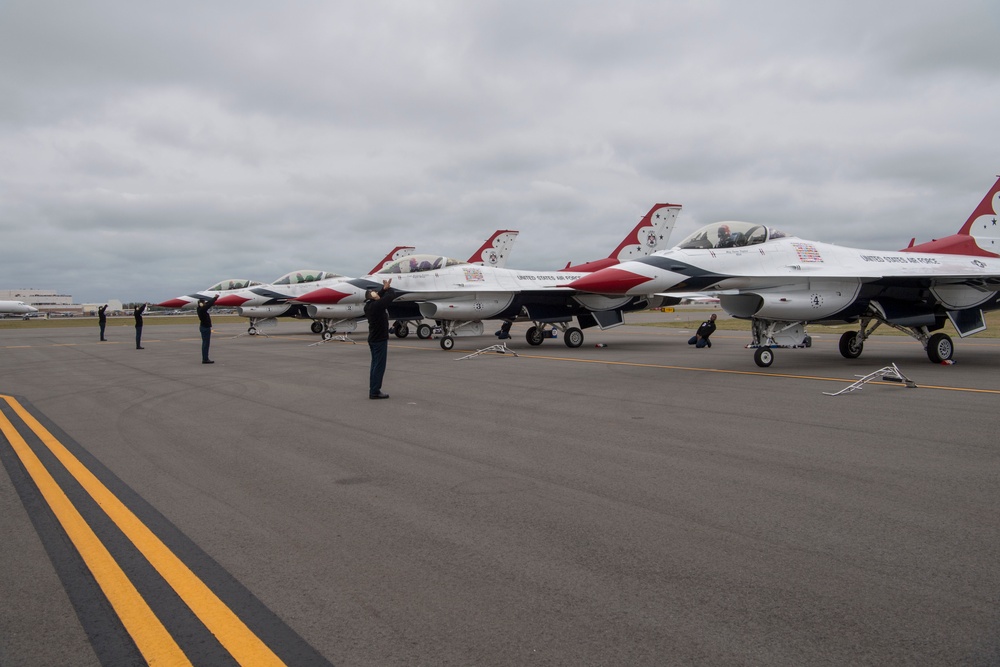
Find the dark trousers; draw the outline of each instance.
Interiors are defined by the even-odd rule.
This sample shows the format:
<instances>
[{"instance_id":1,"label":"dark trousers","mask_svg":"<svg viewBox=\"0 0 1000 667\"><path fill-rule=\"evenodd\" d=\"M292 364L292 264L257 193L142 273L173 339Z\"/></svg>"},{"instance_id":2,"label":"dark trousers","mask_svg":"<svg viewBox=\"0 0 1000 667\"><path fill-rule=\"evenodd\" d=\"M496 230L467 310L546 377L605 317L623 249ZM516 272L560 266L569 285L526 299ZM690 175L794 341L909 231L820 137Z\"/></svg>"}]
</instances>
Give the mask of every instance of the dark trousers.
<instances>
[{"instance_id":1,"label":"dark trousers","mask_svg":"<svg viewBox=\"0 0 1000 667\"><path fill-rule=\"evenodd\" d=\"M200 326L199 328L202 340L202 355L203 361L209 360L209 351L212 328L210 327Z\"/></svg>"},{"instance_id":2,"label":"dark trousers","mask_svg":"<svg viewBox=\"0 0 1000 667\"><path fill-rule=\"evenodd\" d=\"M100 339L101 341L105 340L105 336L106 322L101 322L99 323L100 331Z\"/></svg>"},{"instance_id":3,"label":"dark trousers","mask_svg":"<svg viewBox=\"0 0 1000 667\"><path fill-rule=\"evenodd\" d=\"M369 345L371 353L370 386L370 395L375 395L381 392L383 378L386 367L388 340L373 342L369 340Z\"/></svg>"},{"instance_id":4,"label":"dark trousers","mask_svg":"<svg viewBox=\"0 0 1000 667\"><path fill-rule=\"evenodd\" d=\"M136 346L137 350L141 346L142 326L136 326L135 329L136 334L135 337Z\"/></svg>"},{"instance_id":5,"label":"dark trousers","mask_svg":"<svg viewBox=\"0 0 1000 667\"><path fill-rule=\"evenodd\" d=\"M696 335L691 337L688 341L688 345L694 345L698 348L711 347L711 343L708 338L704 338L700 339Z\"/></svg>"}]
</instances>

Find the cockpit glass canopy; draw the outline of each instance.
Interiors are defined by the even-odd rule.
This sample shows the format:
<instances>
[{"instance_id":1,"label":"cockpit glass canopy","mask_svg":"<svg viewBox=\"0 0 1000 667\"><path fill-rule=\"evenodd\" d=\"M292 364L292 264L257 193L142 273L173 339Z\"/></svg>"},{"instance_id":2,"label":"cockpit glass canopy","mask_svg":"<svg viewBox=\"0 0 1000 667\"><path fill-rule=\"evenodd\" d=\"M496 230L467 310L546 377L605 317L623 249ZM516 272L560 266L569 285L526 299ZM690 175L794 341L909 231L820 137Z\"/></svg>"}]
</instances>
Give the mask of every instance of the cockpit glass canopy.
<instances>
[{"instance_id":1,"label":"cockpit glass canopy","mask_svg":"<svg viewBox=\"0 0 1000 667\"><path fill-rule=\"evenodd\" d=\"M681 241L676 248L683 249L710 249L748 246L760 244L772 239L785 237L786 234L771 227L751 223L735 221L724 221L707 225L697 230Z\"/></svg>"},{"instance_id":2,"label":"cockpit glass canopy","mask_svg":"<svg viewBox=\"0 0 1000 667\"><path fill-rule=\"evenodd\" d=\"M261 285L260 281L254 281L246 279L228 279L220 282L207 289L207 291L225 291L241 289Z\"/></svg>"},{"instance_id":3,"label":"cockpit glass canopy","mask_svg":"<svg viewBox=\"0 0 1000 667\"><path fill-rule=\"evenodd\" d=\"M389 264L377 272L377 274L390 274L415 273L436 270L448 266L453 266L466 264L466 262L442 256L416 254L401 258Z\"/></svg>"},{"instance_id":4,"label":"cockpit glass canopy","mask_svg":"<svg viewBox=\"0 0 1000 667\"><path fill-rule=\"evenodd\" d=\"M343 278L341 275L323 271L315 270L298 270L286 274L275 280L272 284L277 285L294 285L318 281L330 278Z\"/></svg>"}]
</instances>

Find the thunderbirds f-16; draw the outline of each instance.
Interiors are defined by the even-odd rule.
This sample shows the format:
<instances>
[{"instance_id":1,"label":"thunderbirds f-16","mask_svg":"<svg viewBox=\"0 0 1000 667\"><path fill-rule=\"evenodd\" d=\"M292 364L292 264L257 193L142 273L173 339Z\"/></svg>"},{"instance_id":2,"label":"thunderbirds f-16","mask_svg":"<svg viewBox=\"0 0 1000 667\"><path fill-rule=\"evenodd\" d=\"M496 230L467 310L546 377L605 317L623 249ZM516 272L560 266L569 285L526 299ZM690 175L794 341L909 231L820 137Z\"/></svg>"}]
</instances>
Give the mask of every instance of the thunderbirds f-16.
<instances>
[{"instance_id":1,"label":"thunderbirds f-16","mask_svg":"<svg viewBox=\"0 0 1000 667\"><path fill-rule=\"evenodd\" d=\"M636 295L695 292L719 298L721 307L732 316L750 320L755 363L764 368L773 363L773 348L810 346L805 326L810 323L859 323L859 329L843 333L838 347L845 358L860 357L865 340L882 324L906 333L923 345L930 361L938 363L952 359L954 348L951 337L940 331L949 320L962 338L986 329L984 311L1000 309L1000 225L1000 178L956 234L892 252L857 249L800 239L768 226L742 222L720 222L697 229L674 248L581 277L568 284L572 288L599 295Z\"/></svg>"},{"instance_id":2,"label":"thunderbirds f-16","mask_svg":"<svg viewBox=\"0 0 1000 667\"><path fill-rule=\"evenodd\" d=\"M304 306L292 303L291 299L315 289L319 285L325 282L345 280L344 276L335 273L317 270L302 269L290 272L267 284L257 283L246 288L228 291L220 296L215 305L225 307L237 307L238 315L248 318L249 322L247 333L252 336L258 334L261 323L279 317L289 317L297 319L310 319ZM377 269L413 252L414 246L398 246L392 250L376 265ZM324 325L313 320L311 328L314 333L321 333Z\"/></svg>"},{"instance_id":3,"label":"thunderbirds f-16","mask_svg":"<svg viewBox=\"0 0 1000 667\"><path fill-rule=\"evenodd\" d=\"M2 300L4 301L0 301L0 313L7 314L15 314L22 315L26 319L30 314L38 312L37 308L19 301Z\"/></svg>"},{"instance_id":4,"label":"thunderbirds f-16","mask_svg":"<svg viewBox=\"0 0 1000 667\"><path fill-rule=\"evenodd\" d=\"M237 280L224 281L205 290L165 301L157 305L172 308L194 308L199 300L219 295L216 306L237 307L238 314L249 319L248 335L258 335L261 323L279 317L290 317L300 319L311 319L304 304L293 302L295 298L327 284L338 283L349 279L340 274L312 269L301 269L290 272L267 284L253 281ZM505 262L518 232L510 230L498 230L470 257L469 262L474 263L502 266ZM369 273L374 273L415 251L413 246L397 246L371 269ZM313 333L323 333L326 327L323 321L314 320L311 326ZM398 323L395 329L398 335L404 335L405 323Z\"/></svg>"},{"instance_id":5,"label":"thunderbirds f-16","mask_svg":"<svg viewBox=\"0 0 1000 667\"><path fill-rule=\"evenodd\" d=\"M363 297L359 303L341 304L331 308L316 305L305 299L310 294L314 294L330 287L352 281L342 276L337 279L324 281L320 284L313 285L311 291L298 297L293 300L296 307L306 309L307 316L314 320L313 332L321 333L325 341L333 338L336 333L349 333L356 329L358 319L363 316ZM470 265L500 268L505 266L511 250L519 232L514 230L496 230L470 257L466 263ZM404 338L410 333L408 322L423 320L423 316L414 304L391 307L390 314L394 320L392 330L397 337ZM368 275L375 275L397 264L404 256L408 257L412 254L408 252L403 256L392 259L388 257L370 271ZM431 327L418 325L418 335L424 332L424 326L429 331Z\"/></svg>"},{"instance_id":6,"label":"thunderbirds f-16","mask_svg":"<svg viewBox=\"0 0 1000 667\"><path fill-rule=\"evenodd\" d=\"M361 312L367 290L380 288L383 280L392 278L394 288L403 293L390 306L389 315L395 319L421 317L436 321L443 331L440 346L446 350L453 349L455 336L482 335L484 319L525 320L533 322L526 335L529 345L539 345L556 329L562 330L565 345L578 348L584 340L582 329L594 326L609 328L623 323L623 312L651 307L666 301L667 297L607 297L580 293L560 286L590 271L646 255L666 244L681 206L657 203L637 224L608 258L558 271L540 272L477 266L440 256L416 255L404 258L369 276L326 286L302 296L297 301L309 304L309 316L353 321ZM417 327L417 336L423 339L431 337L432 328L425 323ZM574 316L580 327L572 326Z\"/></svg>"},{"instance_id":7,"label":"thunderbirds f-16","mask_svg":"<svg viewBox=\"0 0 1000 667\"><path fill-rule=\"evenodd\" d=\"M173 298L157 304L160 307L180 309L194 309L200 300L207 300L231 291L240 290L263 284L258 281L243 279L228 279L219 282L204 290L190 294Z\"/></svg>"}]
</instances>

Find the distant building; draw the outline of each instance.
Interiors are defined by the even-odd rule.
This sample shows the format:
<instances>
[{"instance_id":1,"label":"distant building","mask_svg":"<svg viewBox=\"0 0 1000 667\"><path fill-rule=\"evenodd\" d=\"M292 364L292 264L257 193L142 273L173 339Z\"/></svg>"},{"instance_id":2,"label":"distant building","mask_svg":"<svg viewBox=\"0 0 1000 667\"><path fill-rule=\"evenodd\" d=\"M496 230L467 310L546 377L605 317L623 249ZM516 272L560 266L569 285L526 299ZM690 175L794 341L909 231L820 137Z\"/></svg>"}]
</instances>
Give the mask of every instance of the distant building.
<instances>
[{"instance_id":1,"label":"distant building","mask_svg":"<svg viewBox=\"0 0 1000 667\"><path fill-rule=\"evenodd\" d=\"M0 300L17 300L36 307L43 306L73 306L73 297L70 295L58 294L50 290L46 290L26 288L21 289L7 290L0 290Z\"/></svg>"},{"instance_id":2,"label":"distant building","mask_svg":"<svg viewBox=\"0 0 1000 667\"><path fill-rule=\"evenodd\" d=\"M0 290L0 300L13 300L20 301L37 308L42 314L53 313L82 314L81 306L73 303L73 296L64 294L58 294L51 290L28 288L7 290Z\"/></svg>"},{"instance_id":3,"label":"distant building","mask_svg":"<svg viewBox=\"0 0 1000 667\"><path fill-rule=\"evenodd\" d=\"M82 304L81 307L83 314L88 315L96 315L99 307L106 304L108 305L107 314L119 314L123 312L124 308L122 302L116 299L110 299L103 302Z\"/></svg>"}]
</instances>

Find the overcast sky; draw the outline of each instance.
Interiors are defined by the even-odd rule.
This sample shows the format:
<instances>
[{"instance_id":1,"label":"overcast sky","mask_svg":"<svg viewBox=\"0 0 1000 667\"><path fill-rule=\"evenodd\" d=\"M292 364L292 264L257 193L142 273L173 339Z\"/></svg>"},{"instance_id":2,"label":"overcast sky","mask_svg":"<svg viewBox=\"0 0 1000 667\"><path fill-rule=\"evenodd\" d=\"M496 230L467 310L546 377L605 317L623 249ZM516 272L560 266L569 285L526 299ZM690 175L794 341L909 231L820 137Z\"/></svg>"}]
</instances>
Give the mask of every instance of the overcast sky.
<instances>
[{"instance_id":1,"label":"overcast sky","mask_svg":"<svg viewBox=\"0 0 1000 667\"><path fill-rule=\"evenodd\" d=\"M0 289L40 287L74 295L76 302L162 300L236 277L268 281L299 267L362 275L396 244L466 259L495 228L520 229L509 266L546 269L605 257L654 202L682 203L675 241L702 224L729 218L771 224L804 238L879 249L895 249L956 231L1000 174L1000 4L994 0L842 0L834 2L706 0L325 2L317 1L143 2L0 0Z\"/></svg>"}]
</instances>

